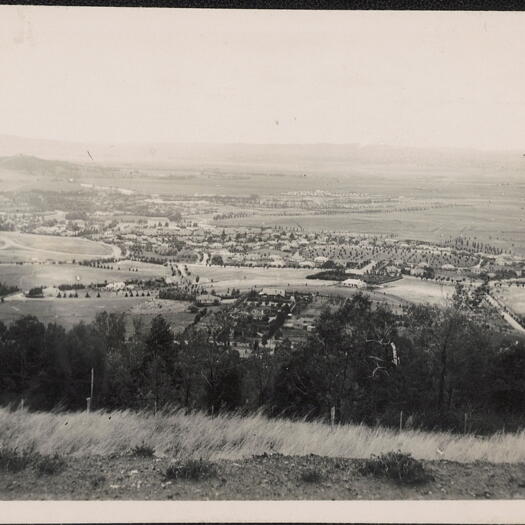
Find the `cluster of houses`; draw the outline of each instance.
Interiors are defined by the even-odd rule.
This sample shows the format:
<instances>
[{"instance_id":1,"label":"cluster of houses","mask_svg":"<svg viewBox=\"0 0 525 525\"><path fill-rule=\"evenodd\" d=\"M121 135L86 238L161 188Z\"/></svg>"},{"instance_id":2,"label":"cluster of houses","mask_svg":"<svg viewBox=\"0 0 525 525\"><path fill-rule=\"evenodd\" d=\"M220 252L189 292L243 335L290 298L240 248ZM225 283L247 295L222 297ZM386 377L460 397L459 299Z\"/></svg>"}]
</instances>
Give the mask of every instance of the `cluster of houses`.
<instances>
[{"instance_id":1,"label":"cluster of houses","mask_svg":"<svg viewBox=\"0 0 525 525\"><path fill-rule=\"evenodd\" d=\"M231 336L231 346L240 353L241 357L245 357L258 348L263 348L272 353L280 343L286 339L293 345L305 339L308 333L313 330L315 320L302 317L301 312L313 299L311 294L303 293L289 293L279 288L264 288L259 291L252 290L245 298L237 303L231 314L234 325Z\"/></svg>"},{"instance_id":2,"label":"cluster of houses","mask_svg":"<svg viewBox=\"0 0 525 525\"><path fill-rule=\"evenodd\" d=\"M208 196L171 200L118 192L95 192L74 198L90 200L96 210L87 214L61 211L33 212L2 215L3 219L13 222L18 230L51 235L79 236L118 245L126 255L138 260L167 260L178 262L260 267L321 269L332 262L342 266L348 261L376 261L353 269L346 286L363 286L358 282L371 273L393 276L403 273L421 277L427 275L429 268L442 275L474 275L487 274L495 277L507 271L519 277L524 269L524 258L499 251L477 244L474 251L451 244L404 240L381 235L305 231L300 227L221 227L210 218L219 210L222 200ZM273 203L257 198L258 205L272 207L289 199L319 206L319 199L342 199L342 194L319 192L282 195L271 199ZM228 206L235 206L229 199ZM353 194L352 198L364 197Z\"/></svg>"}]
</instances>

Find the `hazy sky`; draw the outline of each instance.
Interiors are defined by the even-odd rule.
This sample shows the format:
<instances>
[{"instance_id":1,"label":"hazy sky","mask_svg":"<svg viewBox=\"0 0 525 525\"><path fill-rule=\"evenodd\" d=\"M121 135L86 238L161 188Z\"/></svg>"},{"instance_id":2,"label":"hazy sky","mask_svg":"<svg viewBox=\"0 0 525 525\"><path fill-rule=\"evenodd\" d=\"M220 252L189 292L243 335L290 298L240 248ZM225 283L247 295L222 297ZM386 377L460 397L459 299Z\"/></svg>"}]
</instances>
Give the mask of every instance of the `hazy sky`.
<instances>
[{"instance_id":1,"label":"hazy sky","mask_svg":"<svg viewBox=\"0 0 525 525\"><path fill-rule=\"evenodd\" d=\"M502 149L525 148L525 13L333 12L241 11L0 6L0 133L23 136L83 141L307 143L313 142L370 143L417 146L445 146Z\"/></svg>"}]
</instances>

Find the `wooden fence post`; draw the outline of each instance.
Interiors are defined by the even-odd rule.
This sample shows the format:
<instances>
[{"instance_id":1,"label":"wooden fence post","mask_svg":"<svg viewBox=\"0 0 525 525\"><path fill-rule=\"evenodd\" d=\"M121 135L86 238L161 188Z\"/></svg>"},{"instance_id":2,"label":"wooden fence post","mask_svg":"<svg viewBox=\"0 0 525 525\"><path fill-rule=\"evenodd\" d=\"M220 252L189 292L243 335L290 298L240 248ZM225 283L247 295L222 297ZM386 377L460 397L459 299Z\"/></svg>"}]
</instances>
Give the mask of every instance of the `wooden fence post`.
<instances>
[{"instance_id":1,"label":"wooden fence post","mask_svg":"<svg viewBox=\"0 0 525 525\"><path fill-rule=\"evenodd\" d=\"M91 400L93 399L94 391L94 368L91 369L90 384L90 407L91 405Z\"/></svg>"},{"instance_id":2,"label":"wooden fence post","mask_svg":"<svg viewBox=\"0 0 525 525\"><path fill-rule=\"evenodd\" d=\"M335 421L335 406L332 406L330 411L331 427L331 431L335 430L334 429Z\"/></svg>"},{"instance_id":3,"label":"wooden fence post","mask_svg":"<svg viewBox=\"0 0 525 525\"><path fill-rule=\"evenodd\" d=\"M399 422L399 431L401 432L403 428L403 410L400 411Z\"/></svg>"}]
</instances>

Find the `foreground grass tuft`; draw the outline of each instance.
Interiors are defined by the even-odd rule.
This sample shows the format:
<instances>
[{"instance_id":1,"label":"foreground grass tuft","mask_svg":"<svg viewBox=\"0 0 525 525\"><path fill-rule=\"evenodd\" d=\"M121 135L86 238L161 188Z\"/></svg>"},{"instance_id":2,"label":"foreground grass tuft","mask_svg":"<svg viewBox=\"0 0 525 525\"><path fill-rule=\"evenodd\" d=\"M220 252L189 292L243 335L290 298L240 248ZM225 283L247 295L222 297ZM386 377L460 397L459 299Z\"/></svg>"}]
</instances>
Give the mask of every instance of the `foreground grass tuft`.
<instances>
[{"instance_id":1,"label":"foreground grass tuft","mask_svg":"<svg viewBox=\"0 0 525 525\"><path fill-rule=\"evenodd\" d=\"M154 448L144 443L141 443L143 444L133 447L131 450L132 455L143 458L152 458L154 455Z\"/></svg>"},{"instance_id":2,"label":"foreground grass tuft","mask_svg":"<svg viewBox=\"0 0 525 525\"><path fill-rule=\"evenodd\" d=\"M16 448L5 447L5 448L0 449L0 471L14 473L26 469L35 459L35 454L29 450L23 450L21 451Z\"/></svg>"},{"instance_id":3,"label":"foreground grass tuft","mask_svg":"<svg viewBox=\"0 0 525 525\"><path fill-rule=\"evenodd\" d=\"M53 475L58 474L63 471L66 467L66 461L62 457L57 454L53 456L43 456L38 459L36 463L36 470L39 475Z\"/></svg>"},{"instance_id":4,"label":"foreground grass tuft","mask_svg":"<svg viewBox=\"0 0 525 525\"><path fill-rule=\"evenodd\" d=\"M199 481L211 478L217 475L216 465L206 460L198 459L190 459L185 461L174 463L168 467L165 473L165 477L170 480L180 480Z\"/></svg>"},{"instance_id":5,"label":"foreground grass tuft","mask_svg":"<svg viewBox=\"0 0 525 525\"><path fill-rule=\"evenodd\" d=\"M100 488L105 485L106 481L107 481L105 476L101 474L97 474L99 475L93 475L88 478L89 483L92 489L96 489Z\"/></svg>"},{"instance_id":6,"label":"foreground grass tuft","mask_svg":"<svg viewBox=\"0 0 525 525\"><path fill-rule=\"evenodd\" d=\"M57 454L52 456L42 455L32 449L19 450L16 448L5 447L0 450L0 472L16 473L33 466L38 475L53 475L62 472L66 466L65 460Z\"/></svg>"},{"instance_id":7,"label":"foreground grass tuft","mask_svg":"<svg viewBox=\"0 0 525 525\"><path fill-rule=\"evenodd\" d=\"M417 484L424 483L430 480L431 476L426 472L422 463L408 454L398 451L396 452L391 452L378 456L373 455L370 459L366 460L360 468L360 472L365 475L372 475L378 477L385 477L393 480L401 484Z\"/></svg>"},{"instance_id":8,"label":"foreground grass tuft","mask_svg":"<svg viewBox=\"0 0 525 525\"><path fill-rule=\"evenodd\" d=\"M300 480L304 482L314 484L321 483L326 479L323 473L317 469L312 468L306 470L302 472L300 476Z\"/></svg>"}]
</instances>

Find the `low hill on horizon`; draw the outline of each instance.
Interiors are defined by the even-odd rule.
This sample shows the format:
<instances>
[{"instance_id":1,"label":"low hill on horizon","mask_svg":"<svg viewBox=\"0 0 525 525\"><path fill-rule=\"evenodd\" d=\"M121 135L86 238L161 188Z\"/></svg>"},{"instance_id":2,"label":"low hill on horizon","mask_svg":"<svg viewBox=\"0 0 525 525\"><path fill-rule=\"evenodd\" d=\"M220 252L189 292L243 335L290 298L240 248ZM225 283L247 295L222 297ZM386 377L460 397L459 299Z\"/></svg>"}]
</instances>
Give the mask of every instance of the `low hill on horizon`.
<instances>
[{"instance_id":1,"label":"low hill on horizon","mask_svg":"<svg viewBox=\"0 0 525 525\"><path fill-rule=\"evenodd\" d=\"M321 165L389 165L393 164L434 167L453 166L477 167L523 169L523 153L512 151L495 152L445 148L438 149L398 147L382 145L338 144L235 144L205 143L201 144L183 143L128 143L106 144L71 142L18 137L0 134L0 157L16 157L15 165L21 166L24 157L24 170L30 163L27 157L56 161L100 165L106 163L161 165L227 164L260 166L267 165L309 169Z\"/></svg>"},{"instance_id":2,"label":"low hill on horizon","mask_svg":"<svg viewBox=\"0 0 525 525\"><path fill-rule=\"evenodd\" d=\"M15 155L0 157L0 169L8 169L17 171L32 172L44 170L69 169L75 169L75 164L66 161L46 159L31 155L21 154Z\"/></svg>"}]
</instances>

